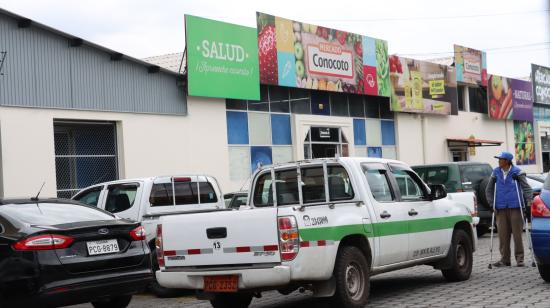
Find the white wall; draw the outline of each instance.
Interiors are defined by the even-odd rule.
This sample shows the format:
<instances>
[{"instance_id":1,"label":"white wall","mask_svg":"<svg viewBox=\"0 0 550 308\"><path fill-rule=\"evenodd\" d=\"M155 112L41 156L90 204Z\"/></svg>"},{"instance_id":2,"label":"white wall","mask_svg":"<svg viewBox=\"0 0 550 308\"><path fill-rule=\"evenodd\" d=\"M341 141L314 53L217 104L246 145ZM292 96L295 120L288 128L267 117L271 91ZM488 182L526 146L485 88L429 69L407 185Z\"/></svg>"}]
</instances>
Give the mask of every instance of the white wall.
<instances>
[{"instance_id":1,"label":"white wall","mask_svg":"<svg viewBox=\"0 0 550 308\"><path fill-rule=\"evenodd\" d=\"M459 112L459 116L442 116L396 113L396 133L398 140L398 158L410 164L427 164L447 162L451 161L450 151L447 145L447 138L469 138L472 134L477 139L483 139L503 142L502 146L476 147L476 155L469 156L471 161L487 162L496 167L495 154L504 150L514 153L514 134L512 121L493 120L481 113ZM542 166L537 156L538 165L526 166L519 166L527 172L541 172ZM540 153L540 146L535 150Z\"/></svg>"},{"instance_id":2,"label":"white wall","mask_svg":"<svg viewBox=\"0 0 550 308\"><path fill-rule=\"evenodd\" d=\"M53 126L54 119L117 121L120 149L120 178L126 178L183 173L204 173L216 176L225 192L235 189L229 181L229 169L226 124L225 101L220 99L188 97L188 116L181 116L62 110L8 107L0 107L1 158L2 162L2 187L4 197L27 197L37 192L43 181L47 182L41 196L56 196L55 156Z\"/></svg>"}]
</instances>

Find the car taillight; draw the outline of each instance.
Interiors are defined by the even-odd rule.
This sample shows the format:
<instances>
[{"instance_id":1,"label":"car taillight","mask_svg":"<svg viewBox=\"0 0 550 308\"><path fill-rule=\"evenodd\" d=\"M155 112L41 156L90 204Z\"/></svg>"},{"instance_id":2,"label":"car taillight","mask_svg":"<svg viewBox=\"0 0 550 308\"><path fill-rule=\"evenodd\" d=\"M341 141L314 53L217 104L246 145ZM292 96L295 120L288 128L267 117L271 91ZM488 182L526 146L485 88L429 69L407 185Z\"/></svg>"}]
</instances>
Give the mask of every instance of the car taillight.
<instances>
[{"instance_id":1,"label":"car taillight","mask_svg":"<svg viewBox=\"0 0 550 308\"><path fill-rule=\"evenodd\" d=\"M164 258L164 254L162 240L162 224L158 224L160 225L157 225L157 229L155 242L157 258L158 263L159 267L164 267L165 265Z\"/></svg>"},{"instance_id":2,"label":"car taillight","mask_svg":"<svg viewBox=\"0 0 550 308\"><path fill-rule=\"evenodd\" d=\"M538 195L534 200L531 207L531 211L532 217L550 217L550 210L548 207Z\"/></svg>"},{"instance_id":3,"label":"car taillight","mask_svg":"<svg viewBox=\"0 0 550 308\"><path fill-rule=\"evenodd\" d=\"M135 241L139 241L147 239L146 238L146 231L144 227L140 226L130 231L129 236Z\"/></svg>"},{"instance_id":4,"label":"car taillight","mask_svg":"<svg viewBox=\"0 0 550 308\"><path fill-rule=\"evenodd\" d=\"M30 237L19 241L14 244L13 247L15 250L26 251L44 250L63 249L69 247L73 243L74 239L71 237L62 235L50 234L39 235Z\"/></svg>"},{"instance_id":5,"label":"car taillight","mask_svg":"<svg viewBox=\"0 0 550 308\"><path fill-rule=\"evenodd\" d=\"M297 225L295 216L286 216L284 217L279 217L278 220L279 240L279 244L281 253L281 257L282 261L290 261L294 259L297 255L299 251L300 243L299 231Z\"/></svg>"}]
</instances>

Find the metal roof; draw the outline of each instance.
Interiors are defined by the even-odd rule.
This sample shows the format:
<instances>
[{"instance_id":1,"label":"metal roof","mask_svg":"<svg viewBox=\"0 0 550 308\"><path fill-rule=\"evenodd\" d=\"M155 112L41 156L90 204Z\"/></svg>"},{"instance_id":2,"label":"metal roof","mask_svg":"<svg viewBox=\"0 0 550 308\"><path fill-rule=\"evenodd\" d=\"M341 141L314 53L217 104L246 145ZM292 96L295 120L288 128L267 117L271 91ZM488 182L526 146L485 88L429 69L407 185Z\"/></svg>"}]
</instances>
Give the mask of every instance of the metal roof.
<instances>
[{"instance_id":1,"label":"metal roof","mask_svg":"<svg viewBox=\"0 0 550 308\"><path fill-rule=\"evenodd\" d=\"M181 74L185 74L185 63L186 61L185 56L185 52L181 52L175 53L154 56L142 59L147 62L158 66L177 73Z\"/></svg>"},{"instance_id":2,"label":"metal roof","mask_svg":"<svg viewBox=\"0 0 550 308\"><path fill-rule=\"evenodd\" d=\"M34 27L42 29L55 34L66 38L74 42L78 42L80 44L86 45L96 49L100 50L109 54L112 56L124 58L124 59L144 66L150 69L156 69L156 67L159 67L161 71L172 75L181 76L182 74L177 73L177 70L175 71L156 64L139 59L123 54L119 52L100 45L96 44L92 42L70 34L48 26L25 17L6 10L1 8L0 9L0 14L2 14L14 18L21 25Z\"/></svg>"}]
</instances>

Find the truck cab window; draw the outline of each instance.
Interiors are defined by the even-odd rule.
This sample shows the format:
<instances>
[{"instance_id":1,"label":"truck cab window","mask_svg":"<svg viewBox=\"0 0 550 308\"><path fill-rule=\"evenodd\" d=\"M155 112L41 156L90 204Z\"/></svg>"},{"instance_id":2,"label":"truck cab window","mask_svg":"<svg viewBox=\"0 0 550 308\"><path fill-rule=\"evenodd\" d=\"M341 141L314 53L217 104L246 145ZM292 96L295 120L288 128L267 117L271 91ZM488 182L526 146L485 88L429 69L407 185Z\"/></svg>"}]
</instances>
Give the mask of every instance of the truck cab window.
<instances>
[{"instance_id":1,"label":"truck cab window","mask_svg":"<svg viewBox=\"0 0 550 308\"><path fill-rule=\"evenodd\" d=\"M327 170L328 176L328 180L330 201L350 200L354 198L354 191L348 174L345 169L341 166L328 166Z\"/></svg>"},{"instance_id":2,"label":"truck cab window","mask_svg":"<svg viewBox=\"0 0 550 308\"><path fill-rule=\"evenodd\" d=\"M365 175L372 194L375 200L381 202L389 202L395 199L393 194L391 190L387 175L387 170L382 170L370 169L368 170L364 170Z\"/></svg>"},{"instance_id":3,"label":"truck cab window","mask_svg":"<svg viewBox=\"0 0 550 308\"><path fill-rule=\"evenodd\" d=\"M97 207L97 206L102 189L102 187L97 187L81 192L81 193L74 197L74 199L87 205Z\"/></svg>"}]
</instances>

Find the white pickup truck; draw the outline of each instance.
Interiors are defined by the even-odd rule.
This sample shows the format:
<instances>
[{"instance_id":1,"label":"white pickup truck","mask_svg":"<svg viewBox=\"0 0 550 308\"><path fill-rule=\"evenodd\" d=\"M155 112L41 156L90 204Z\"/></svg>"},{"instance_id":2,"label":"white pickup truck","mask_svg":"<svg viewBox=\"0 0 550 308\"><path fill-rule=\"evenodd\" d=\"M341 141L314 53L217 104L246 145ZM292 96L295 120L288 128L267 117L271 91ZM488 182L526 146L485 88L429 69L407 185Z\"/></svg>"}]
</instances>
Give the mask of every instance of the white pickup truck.
<instances>
[{"instance_id":1,"label":"white pickup truck","mask_svg":"<svg viewBox=\"0 0 550 308\"><path fill-rule=\"evenodd\" d=\"M215 178L204 175L182 175L178 176L164 176L121 180L97 184L83 189L71 199L114 213L119 217L141 222L146 231L146 238L151 250L151 255L155 257L155 241L157 225L161 216L193 211L205 211L225 208L223 196ZM178 293L173 290L162 288L154 281L150 288L157 296L171 296ZM158 269L157 261L154 257L153 264L154 269Z\"/></svg>"},{"instance_id":2,"label":"white pickup truck","mask_svg":"<svg viewBox=\"0 0 550 308\"><path fill-rule=\"evenodd\" d=\"M198 297L209 299L213 307L248 307L253 297L266 290L279 290L283 295L299 288L312 290L315 296L331 298L335 307L364 307L368 300L370 276L415 265L427 264L442 270L443 275L449 282L470 279L476 240L471 213L464 205L446 198L445 188L441 185L428 186L406 165L399 161L369 158L339 158L304 161L262 168L253 177L248 204L237 211L225 210L213 212L163 216L157 228L157 255L160 268L156 273L158 282L164 287L196 289Z\"/></svg>"}]
</instances>

